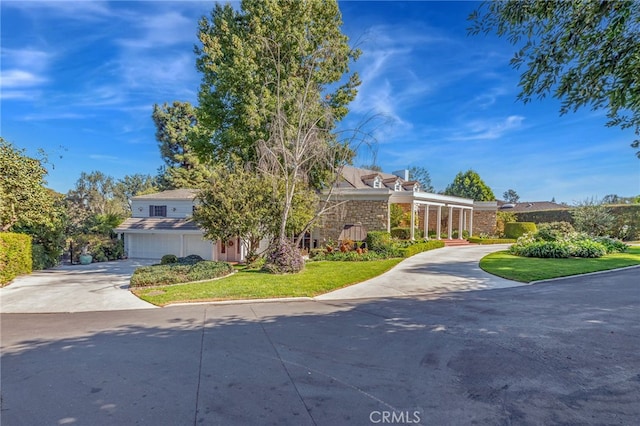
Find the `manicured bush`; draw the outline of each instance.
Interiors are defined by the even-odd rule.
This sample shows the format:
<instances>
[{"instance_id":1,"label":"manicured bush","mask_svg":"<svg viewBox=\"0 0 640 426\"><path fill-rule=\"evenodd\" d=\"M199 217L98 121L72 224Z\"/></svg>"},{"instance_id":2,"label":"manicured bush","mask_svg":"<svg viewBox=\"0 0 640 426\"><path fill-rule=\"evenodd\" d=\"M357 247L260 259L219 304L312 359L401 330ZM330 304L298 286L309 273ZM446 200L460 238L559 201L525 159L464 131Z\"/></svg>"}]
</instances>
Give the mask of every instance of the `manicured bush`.
<instances>
[{"instance_id":1,"label":"manicured bush","mask_svg":"<svg viewBox=\"0 0 640 426\"><path fill-rule=\"evenodd\" d=\"M407 240L411 239L411 227L396 227L392 228L390 234L392 238L396 238L402 240ZM423 230L418 228L414 228L414 238L419 239L423 238L424 234Z\"/></svg>"},{"instance_id":2,"label":"manicured bush","mask_svg":"<svg viewBox=\"0 0 640 426\"><path fill-rule=\"evenodd\" d=\"M85 247L88 254L92 255L94 262L107 261L121 259L124 257L124 241L108 236L96 234L81 234L73 237L73 247L72 258L75 263L79 262L79 257Z\"/></svg>"},{"instance_id":3,"label":"manicured bush","mask_svg":"<svg viewBox=\"0 0 640 426\"><path fill-rule=\"evenodd\" d=\"M497 238L492 238L472 237L468 237L467 239L470 243L479 244L509 244L516 243L517 239Z\"/></svg>"},{"instance_id":4,"label":"manicured bush","mask_svg":"<svg viewBox=\"0 0 640 426\"><path fill-rule=\"evenodd\" d=\"M291 273L296 273L302 271L304 268L304 260L298 248L289 239L278 239L269 250L263 270L276 274Z\"/></svg>"},{"instance_id":5,"label":"manicured bush","mask_svg":"<svg viewBox=\"0 0 640 426\"><path fill-rule=\"evenodd\" d=\"M505 231L504 231L506 238L512 239L516 239L527 233L535 233L537 229L535 223L529 222L510 222L505 224Z\"/></svg>"},{"instance_id":6,"label":"manicured bush","mask_svg":"<svg viewBox=\"0 0 640 426\"><path fill-rule=\"evenodd\" d=\"M571 257L590 258L598 258L603 256L607 254L607 250L605 246L601 243L595 241L591 239L579 239L570 243L569 242L570 255Z\"/></svg>"},{"instance_id":7,"label":"manicured bush","mask_svg":"<svg viewBox=\"0 0 640 426\"><path fill-rule=\"evenodd\" d=\"M32 273L32 256L31 237L29 235L4 232L0 232L0 286L3 286L19 275Z\"/></svg>"},{"instance_id":8,"label":"manicured bush","mask_svg":"<svg viewBox=\"0 0 640 426\"><path fill-rule=\"evenodd\" d=\"M327 261L367 261L380 260L386 258L379 253L369 251L365 253L358 253L355 251L342 252L338 251L335 251L330 253L325 252L321 254L314 256L313 260L316 261L326 260Z\"/></svg>"},{"instance_id":9,"label":"manicured bush","mask_svg":"<svg viewBox=\"0 0 640 426\"><path fill-rule=\"evenodd\" d=\"M444 242L435 240L432 241L422 242L415 244L410 245L407 247L398 249L401 255L406 258L422 252L444 247Z\"/></svg>"},{"instance_id":10,"label":"manicured bush","mask_svg":"<svg viewBox=\"0 0 640 426\"><path fill-rule=\"evenodd\" d=\"M593 240L604 245L605 249L606 249L607 253L619 253L627 251L629 246L621 241L613 238L607 237L594 237Z\"/></svg>"},{"instance_id":11,"label":"manicured bush","mask_svg":"<svg viewBox=\"0 0 640 426\"><path fill-rule=\"evenodd\" d=\"M514 244L510 249L510 253L515 255L527 257L550 258L569 258L571 255L571 250L568 243L556 241L535 241L524 245Z\"/></svg>"},{"instance_id":12,"label":"manicured bush","mask_svg":"<svg viewBox=\"0 0 640 426\"><path fill-rule=\"evenodd\" d=\"M387 251L392 248L392 244L391 233L384 231L368 231L366 239L367 246L370 251L374 251L378 252L383 251Z\"/></svg>"},{"instance_id":13,"label":"manicured bush","mask_svg":"<svg viewBox=\"0 0 640 426\"><path fill-rule=\"evenodd\" d=\"M162 256L160 264L165 265L165 264L169 264L178 263L178 257L175 255L171 254L167 254L163 256Z\"/></svg>"},{"instance_id":14,"label":"manicured bush","mask_svg":"<svg viewBox=\"0 0 640 426\"><path fill-rule=\"evenodd\" d=\"M130 285L133 287L158 286L212 279L227 275L233 272L233 268L229 263L213 261L203 261L193 264L186 264L174 263L170 264L149 266L138 268L131 277Z\"/></svg>"},{"instance_id":15,"label":"manicured bush","mask_svg":"<svg viewBox=\"0 0 640 426\"><path fill-rule=\"evenodd\" d=\"M569 222L560 221L562 222L541 223L537 227L536 238L547 241L555 241L559 239L563 239L568 237L576 231Z\"/></svg>"},{"instance_id":16,"label":"manicured bush","mask_svg":"<svg viewBox=\"0 0 640 426\"><path fill-rule=\"evenodd\" d=\"M193 254L183 257L179 257L177 260L178 263L183 264L190 265L194 265L200 262L204 261L204 260L201 256Z\"/></svg>"}]
</instances>

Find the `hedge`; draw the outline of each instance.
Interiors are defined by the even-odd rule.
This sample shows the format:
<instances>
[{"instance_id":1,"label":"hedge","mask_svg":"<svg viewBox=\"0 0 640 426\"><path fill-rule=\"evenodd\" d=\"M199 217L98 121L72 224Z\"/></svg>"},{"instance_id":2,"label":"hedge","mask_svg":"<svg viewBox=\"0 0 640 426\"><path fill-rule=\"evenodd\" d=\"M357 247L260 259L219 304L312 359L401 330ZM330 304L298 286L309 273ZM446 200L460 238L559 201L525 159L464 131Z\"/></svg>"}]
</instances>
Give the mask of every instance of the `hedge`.
<instances>
[{"instance_id":1,"label":"hedge","mask_svg":"<svg viewBox=\"0 0 640 426\"><path fill-rule=\"evenodd\" d=\"M0 232L0 286L3 286L13 280L17 275L28 274L32 272L32 255L31 238L29 235L3 232Z\"/></svg>"},{"instance_id":2,"label":"hedge","mask_svg":"<svg viewBox=\"0 0 640 426\"><path fill-rule=\"evenodd\" d=\"M214 261L202 261L195 264L185 264L177 263L162 265L156 265L138 268L134 273L130 281L131 287L141 287L167 285L213 279L233 273L233 268L229 263Z\"/></svg>"},{"instance_id":3,"label":"hedge","mask_svg":"<svg viewBox=\"0 0 640 426\"><path fill-rule=\"evenodd\" d=\"M535 233L537 229L535 223L529 222L509 222L505 224L505 229L504 231L506 238L512 239L516 239L527 233Z\"/></svg>"},{"instance_id":4,"label":"hedge","mask_svg":"<svg viewBox=\"0 0 640 426\"><path fill-rule=\"evenodd\" d=\"M466 239L471 243L478 244L484 244L488 245L493 244L509 244L516 243L517 239L513 239L501 238L503 239L495 238L488 238L474 237L470 237Z\"/></svg>"},{"instance_id":5,"label":"hedge","mask_svg":"<svg viewBox=\"0 0 640 426\"><path fill-rule=\"evenodd\" d=\"M390 233L385 231L369 231L366 238L367 248L371 251L386 251L392 245L392 241Z\"/></svg>"},{"instance_id":6,"label":"hedge","mask_svg":"<svg viewBox=\"0 0 640 426\"><path fill-rule=\"evenodd\" d=\"M391 237L403 240L407 240L411 239L411 227L396 227L391 229ZM418 228L415 228L414 233L414 237L417 239L422 239L424 235L424 231Z\"/></svg>"},{"instance_id":7,"label":"hedge","mask_svg":"<svg viewBox=\"0 0 640 426\"><path fill-rule=\"evenodd\" d=\"M444 247L445 245L443 241L433 240L435 241L430 241L419 243L413 244L405 248L401 248L397 249L403 257L407 258L422 252Z\"/></svg>"}]
</instances>

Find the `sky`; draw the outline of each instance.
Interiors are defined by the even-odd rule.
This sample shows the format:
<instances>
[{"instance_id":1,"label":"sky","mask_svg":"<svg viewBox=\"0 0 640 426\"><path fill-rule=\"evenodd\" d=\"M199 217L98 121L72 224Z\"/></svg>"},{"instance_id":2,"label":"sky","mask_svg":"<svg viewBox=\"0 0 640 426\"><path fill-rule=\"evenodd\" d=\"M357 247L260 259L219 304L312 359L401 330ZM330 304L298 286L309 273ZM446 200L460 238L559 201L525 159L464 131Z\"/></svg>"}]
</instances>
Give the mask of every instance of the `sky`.
<instances>
[{"instance_id":1,"label":"sky","mask_svg":"<svg viewBox=\"0 0 640 426\"><path fill-rule=\"evenodd\" d=\"M640 163L630 145L635 136L632 131L606 127L605 112L586 110L559 116L559 101L548 98L525 104L517 101L519 73L508 64L515 48L496 36L467 35L468 16L479 3L414 1L408 2L340 1L344 32L363 53L351 69L359 73L363 84L341 127L354 129L365 123L372 134L371 143L360 147L354 165L378 164L387 173L417 165L428 169L437 192L445 189L458 172L474 169L491 188L499 200L507 189L514 189L523 201L551 201L574 203L611 194L630 197L640 194ZM58 1L1 0L0 135L34 157L41 148L48 156L47 186L63 194L72 188L82 172L100 171L117 179L136 173L155 175L162 163L151 117L153 105L178 100L196 104L201 77L195 68L198 20L211 12L214 2L124 1Z\"/></svg>"}]
</instances>

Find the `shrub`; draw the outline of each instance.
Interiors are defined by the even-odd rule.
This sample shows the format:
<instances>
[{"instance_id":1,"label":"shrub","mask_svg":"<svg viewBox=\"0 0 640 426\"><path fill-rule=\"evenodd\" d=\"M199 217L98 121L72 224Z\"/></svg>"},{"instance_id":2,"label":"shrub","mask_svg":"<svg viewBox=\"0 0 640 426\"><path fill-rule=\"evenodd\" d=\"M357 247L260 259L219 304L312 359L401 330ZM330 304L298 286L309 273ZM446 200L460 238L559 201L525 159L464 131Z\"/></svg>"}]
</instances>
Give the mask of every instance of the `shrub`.
<instances>
[{"instance_id":1,"label":"shrub","mask_svg":"<svg viewBox=\"0 0 640 426\"><path fill-rule=\"evenodd\" d=\"M406 258L422 252L444 247L444 242L435 240L434 241L420 242L416 244L409 245L408 247L402 248L399 249L401 255Z\"/></svg>"},{"instance_id":2,"label":"shrub","mask_svg":"<svg viewBox=\"0 0 640 426\"><path fill-rule=\"evenodd\" d=\"M598 258L604 256L607 252L606 247L602 244L591 239L579 239L570 243L569 242L570 255L573 257L588 258Z\"/></svg>"},{"instance_id":3,"label":"shrub","mask_svg":"<svg viewBox=\"0 0 640 426\"><path fill-rule=\"evenodd\" d=\"M529 222L510 222L505 224L505 236L510 239L516 239L527 233L535 233L537 229L535 223Z\"/></svg>"},{"instance_id":4,"label":"shrub","mask_svg":"<svg viewBox=\"0 0 640 426\"><path fill-rule=\"evenodd\" d=\"M6 284L19 275L32 273L32 255L31 238L29 235L4 232L0 232L0 286Z\"/></svg>"},{"instance_id":5,"label":"shrub","mask_svg":"<svg viewBox=\"0 0 640 426\"><path fill-rule=\"evenodd\" d=\"M319 261L323 260L330 261L370 261L384 259L384 256L376 252L368 252L360 254L355 251L343 252L336 251L329 253L324 253L313 258L314 261Z\"/></svg>"},{"instance_id":6,"label":"shrub","mask_svg":"<svg viewBox=\"0 0 640 426\"><path fill-rule=\"evenodd\" d=\"M516 243L517 239L495 238L470 237L466 239L471 243L480 244L505 244Z\"/></svg>"},{"instance_id":7,"label":"shrub","mask_svg":"<svg viewBox=\"0 0 640 426\"><path fill-rule=\"evenodd\" d=\"M366 241L368 249L371 251L381 252L387 251L392 247L392 243L391 234L387 232L383 231L369 231L367 235Z\"/></svg>"},{"instance_id":8,"label":"shrub","mask_svg":"<svg viewBox=\"0 0 640 426\"><path fill-rule=\"evenodd\" d=\"M41 270L45 269L50 268L58 264L59 251L56 248L52 254L49 250L48 251L46 246L39 244L32 244L32 270Z\"/></svg>"},{"instance_id":9,"label":"shrub","mask_svg":"<svg viewBox=\"0 0 640 426\"><path fill-rule=\"evenodd\" d=\"M177 258L177 262L180 264L187 265L194 265L200 262L204 261L204 260L201 256L193 254L192 254L185 257L181 257Z\"/></svg>"},{"instance_id":10,"label":"shrub","mask_svg":"<svg viewBox=\"0 0 640 426\"><path fill-rule=\"evenodd\" d=\"M575 230L571 223L563 221L558 222L544 223L537 225L536 238L547 241L555 241L561 239L565 239L575 232Z\"/></svg>"},{"instance_id":11,"label":"shrub","mask_svg":"<svg viewBox=\"0 0 640 426\"><path fill-rule=\"evenodd\" d=\"M570 212L573 217L576 230L583 232L589 233L590 235L601 236L607 235L615 223L615 218L608 207L605 206L595 199L590 199L579 203L575 209Z\"/></svg>"},{"instance_id":12,"label":"shrub","mask_svg":"<svg viewBox=\"0 0 640 426\"><path fill-rule=\"evenodd\" d=\"M266 258L266 261L263 270L276 274L289 273L297 273L304 269L304 260L298 248L292 242L287 239L279 239L272 245Z\"/></svg>"},{"instance_id":13,"label":"shrub","mask_svg":"<svg viewBox=\"0 0 640 426\"><path fill-rule=\"evenodd\" d=\"M79 262L79 257L86 246L88 254L92 255L94 262L113 260L124 258L124 241L109 237L109 236L93 234L80 234L73 237L72 258L74 262Z\"/></svg>"},{"instance_id":14,"label":"shrub","mask_svg":"<svg viewBox=\"0 0 640 426\"><path fill-rule=\"evenodd\" d=\"M202 261L195 264L186 264L174 263L170 264L149 266L138 268L131 277L130 284L133 287L140 287L166 285L212 279L227 275L233 272L233 268L229 263L214 261Z\"/></svg>"},{"instance_id":15,"label":"shrub","mask_svg":"<svg viewBox=\"0 0 640 426\"><path fill-rule=\"evenodd\" d=\"M556 241L536 241L521 245L519 240L517 244L513 245L510 249L510 253L520 256L528 257L551 258L569 258L571 255L571 250L568 243Z\"/></svg>"},{"instance_id":16,"label":"shrub","mask_svg":"<svg viewBox=\"0 0 640 426\"><path fill-rule=\"evenodd\" d=\"M171 254L167 254L163 256L162 256L160 264L165 265L165 264L169 264L178 263L178 257L175 255Z\"/></svg>"},{"instance_id":17,"label":"shrub","mask_svg":"<svg viewBox=\"0 0 640 426\"><path fill-rule=\"evenodd\" d=\"M592 237L593 241L597 242L603 245L608 253L618 253L625 252L629 246L621 241L613 238L607 237Z\"/></svg>"},{"instance_id":18,"label":"shrub","mask_svg":"<svg viewBox=\"0 0 640 426\"><path fill-rule=\"evenodd\" d=\"M390 234L392 238L396 238L402 240L411 240L411 227L396 227L392 228ZM414 228L414 237L418 239L422 239L424 235L424 231L418 228Z\"/></svg>"}]
</instances>

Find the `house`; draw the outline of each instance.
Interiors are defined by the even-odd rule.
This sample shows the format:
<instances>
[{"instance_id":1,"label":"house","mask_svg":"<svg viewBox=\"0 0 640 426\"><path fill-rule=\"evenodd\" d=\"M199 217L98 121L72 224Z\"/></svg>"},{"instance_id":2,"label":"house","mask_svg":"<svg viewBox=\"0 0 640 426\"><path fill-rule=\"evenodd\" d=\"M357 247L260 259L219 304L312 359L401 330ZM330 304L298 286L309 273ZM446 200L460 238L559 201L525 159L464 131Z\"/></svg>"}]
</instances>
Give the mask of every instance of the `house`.
<instances>
[{"instance_id":1,"label":"house","mask_svg":"<svg viewBox=\"0 0 640 426\"><path fill-rule=\"evenodd\" d=\"M441 239L444 234L448 240L455 236L459 239L463 238L463 230L470 234L484 232L490 234L495 233L497 202L475 202L470 199L423 192L418 182L410 180L409 171L403 170L392 173L387 173L348 166L344 166L341 177L332 189L324 194L333 206L320 220L319 226L314 229L311 238L317 244L339 239L344 227L353 224L358 224L370 231L390 231L390 210L392 204L397 204L410 214L411 234L415 239L415 228L421 229L426 236L435 234L435 239Z\"/></svg>"},{"instance_id":2,"label":"house","mask_svg":"<svg viewBox=\"0 0 640 426\"><path fill-rule=\"evenodd\" d=\"M423 192L418 182L410 180L408 171L404 170L390 174L345 165L340 178L332 189L323 193L332 208L322 215L317 226L303 240L305 246L310 248L322 245L329 241L338 241L343 235L366 235L367 231L390 231L390 212L392 204L399 204L410 216L411 237L415 239L415 228L420 229L426 237L430 235L437 239L463 239L463 232L470 234L484 232L490 234L495 233L497 202L475 202L470 199ZM212 242L204 238L204 233L190 218L197 205L197 190L187 189L177 189L132 198L132 217L127 219L115 230L124 240L125 250L129 258L144 258L159 259L166 254L173 254L179 257L194 254L209 260L234 261L245 261L246 248L238 237L226 242L220 241ZM262 242L261 249L266 248L266 242Z\"/></svg>"},{"instance_id":3,"label":"house","mask_svg":"<svg viewBox=\"0 0 640 426\"><path fill-rule=\"evenodd\" d=\"M124 241L125 251L130 258L139 258L160 259L163 255L172 254L181 257L193 254L198 255L207 260L236 261L243 261L247 251L238 237L226 242L217 241L213 242L204 238L204 232L190 218L197 203L195 199L198 190L188 189L177 189L146 195L136 196L131 199L132 209L132 217L127 219L118 227L114 230Z\"/></svg>"}]
</instances>

